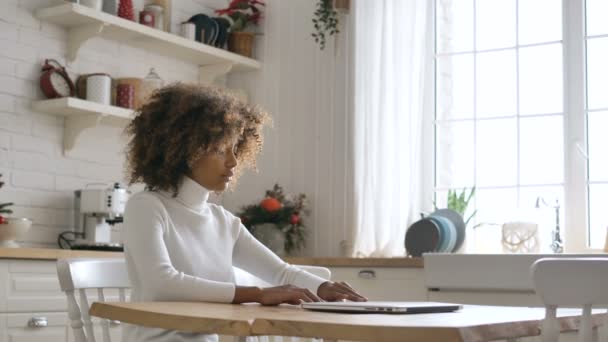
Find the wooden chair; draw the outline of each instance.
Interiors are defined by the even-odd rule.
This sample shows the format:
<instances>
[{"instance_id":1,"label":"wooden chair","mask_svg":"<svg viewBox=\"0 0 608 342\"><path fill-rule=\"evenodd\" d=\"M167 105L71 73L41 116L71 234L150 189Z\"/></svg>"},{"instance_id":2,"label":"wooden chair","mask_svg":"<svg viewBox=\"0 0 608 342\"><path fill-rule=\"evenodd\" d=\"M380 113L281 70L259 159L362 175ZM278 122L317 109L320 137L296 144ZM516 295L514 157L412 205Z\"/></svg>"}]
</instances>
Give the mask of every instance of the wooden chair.
<instances>
[{"instance_id":1,"label":"wooden chair","mask_svg":"<svg viewBox=\"0 0 608 342\"><path fill-rule=\"evenodd\" d=\"M105 298L104 289L118 289L119 295L119 301L126 301L125 292L130 286L126 265L124 259L109 259L61 259L57 261L57 270L61 289L66 293L68 304L68 314L74 334L76 342L96 342L92 321L88 312L89 304L86 291L93 288L97 291L97 301L104 302ZM110 320L101 320L103 342L110 342ZM75 299L78 291L79 301Z\"/></svg>"},{"instance_id":2,"label":"wooden chair","mask_svg":"<svg viewBox=\"0 0 608 342\"><path fill-rule=\"evenodd\" d=\"M57 261L57 270L61 289L66 293L68 304L68 314L74 334L76 342L96 342L93 326L89 312L89 303L86 291L93 288L97 291L97 301L104 302L105 298L104 289L118 289L119 296L118 301L126 301L126 290L131 287L124 259L107 259L61 259ZM269 284L245 271L235 268L235 276L237 284L249 286L270 286ZM312 266L297 266L324 279L330 279L331 275L330 270L324 267ZM285 342L288 338L260 336L262 337L241 337L239 341L277 342L281 341ZM110 342L110 320L103 319L101 322L103 342ZM291 338L293 342L301 342L303 339ZM75 299L78 291L79 300Z\"/></svg>"},{"instance_id":3,"label":"wooden chair","mask_svg":"<svg viewBox=\"0 0 608 342\"><path fill-rule=\"evenodd\" d=\"M545 305L546 315L542 325L542 342L558 342L560 329L557 324L556 313L557 307L582 307L583 315L579 330L579 342L590 342L594 340L591 313L592 306L608 308L608 258L543 258L535 262L531 267L532 278L536 292ZM608 342L608 313L604 319L601 337L604 342Z\"/></svg>"}]
</instances>

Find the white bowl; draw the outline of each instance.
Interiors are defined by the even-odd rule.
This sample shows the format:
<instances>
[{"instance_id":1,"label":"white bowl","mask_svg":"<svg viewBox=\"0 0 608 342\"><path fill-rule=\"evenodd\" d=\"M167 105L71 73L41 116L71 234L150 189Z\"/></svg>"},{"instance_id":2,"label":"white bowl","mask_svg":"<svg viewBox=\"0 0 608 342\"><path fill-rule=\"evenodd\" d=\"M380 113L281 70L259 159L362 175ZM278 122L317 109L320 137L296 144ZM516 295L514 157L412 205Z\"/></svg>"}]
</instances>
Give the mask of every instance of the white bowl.
<instances>
[{"instance_id":1,"label":"white bowl","mask_svg":"<svg viewBox=\"0 0 608 342\"><path fill-rule=\"evenodd\" d=\"M30 228L32 224L32 221L26 218L4 218L8 222L0 224L0 247L4 247L13 248L19 247L15 240L21 239L27 232Z\"/></svg>"}]
</instances>

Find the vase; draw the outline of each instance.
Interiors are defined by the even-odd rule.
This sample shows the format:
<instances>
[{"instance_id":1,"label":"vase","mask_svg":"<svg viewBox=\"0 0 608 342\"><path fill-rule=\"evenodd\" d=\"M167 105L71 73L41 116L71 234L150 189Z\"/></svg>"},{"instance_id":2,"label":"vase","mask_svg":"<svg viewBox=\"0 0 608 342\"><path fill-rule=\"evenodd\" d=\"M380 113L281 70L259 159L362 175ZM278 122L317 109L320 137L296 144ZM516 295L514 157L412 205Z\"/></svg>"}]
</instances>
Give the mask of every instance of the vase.
<instances>
[{"instance_id":1,"label":"vase","mask_svg":"<svg viewBox=\"0 0 608 342\"><path fill-rule=\"evenodd\" d=\"M270 223L265 223L254 226L253 233L254 237L263 244L276 254L280 256L285 256L285 234L276 224Z\"/></svg>"},{"instance_id":2,"label":"vase","mask_svg":"<svg viewBox=\"0 0 608 342\"><path fill-rule=\"evenodd\" d=\"M236 32L231 32L229 36L228 43L228 50L244 56L250 58L253 56L253 52L254 32L244 32L238 31Z\"/></svg>"}]
</instances>

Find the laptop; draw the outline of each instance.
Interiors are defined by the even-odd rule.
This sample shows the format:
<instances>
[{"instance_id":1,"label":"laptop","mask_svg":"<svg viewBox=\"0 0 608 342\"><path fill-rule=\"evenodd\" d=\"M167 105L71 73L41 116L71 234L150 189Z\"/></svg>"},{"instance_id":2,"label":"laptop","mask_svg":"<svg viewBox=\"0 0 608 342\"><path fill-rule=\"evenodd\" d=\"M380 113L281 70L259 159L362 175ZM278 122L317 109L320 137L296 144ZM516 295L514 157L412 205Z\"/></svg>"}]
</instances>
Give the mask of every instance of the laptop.
<instances>
[{"instance_id":1,"label":"laptop","mask_svg":"<svg viewBox=\"0 0 608 342\"><path fill-rule=\"evenodd\" d=\"M348 302L312 302L302 303L301 307L308 310L334 312L355 313L378 313L401 314L436 313L451 312L463 309L461 304L434 302L402 302L380 301L354 302L346 301Z\"/></svg>"}]
</instances>

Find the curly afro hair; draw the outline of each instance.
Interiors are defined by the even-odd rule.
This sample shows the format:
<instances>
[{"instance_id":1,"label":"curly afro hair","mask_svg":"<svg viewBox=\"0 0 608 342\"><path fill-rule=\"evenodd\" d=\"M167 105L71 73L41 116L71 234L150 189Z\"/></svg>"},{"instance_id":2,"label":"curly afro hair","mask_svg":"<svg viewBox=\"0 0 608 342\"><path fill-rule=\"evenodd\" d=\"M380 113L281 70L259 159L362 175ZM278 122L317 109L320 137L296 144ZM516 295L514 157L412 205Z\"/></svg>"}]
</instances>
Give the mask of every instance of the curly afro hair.
<instances>
[{"instance_id":1,"label":"curly afro hair","mask_svg":"<svg viewBox=\"0 0 608 342\"><path fill-rule=\"evenodd\" d=\"M238 164L233 183L237 180L239 174L246 168L256 169L256 158L261 150L263 141L262 128L271 121L268 113L255 106L250 106L237 99L234 95L215 87L179 83L175 83L155 91L147 102L143 104L125 130L129 140L127 148L127 177L130 184L143 182L148 190L158 190L171 191L175 197L182 176L190 173L190 166L203 154L220 150L230 143L237 141L236 157Z\"/></svg>"}]
</instances>

